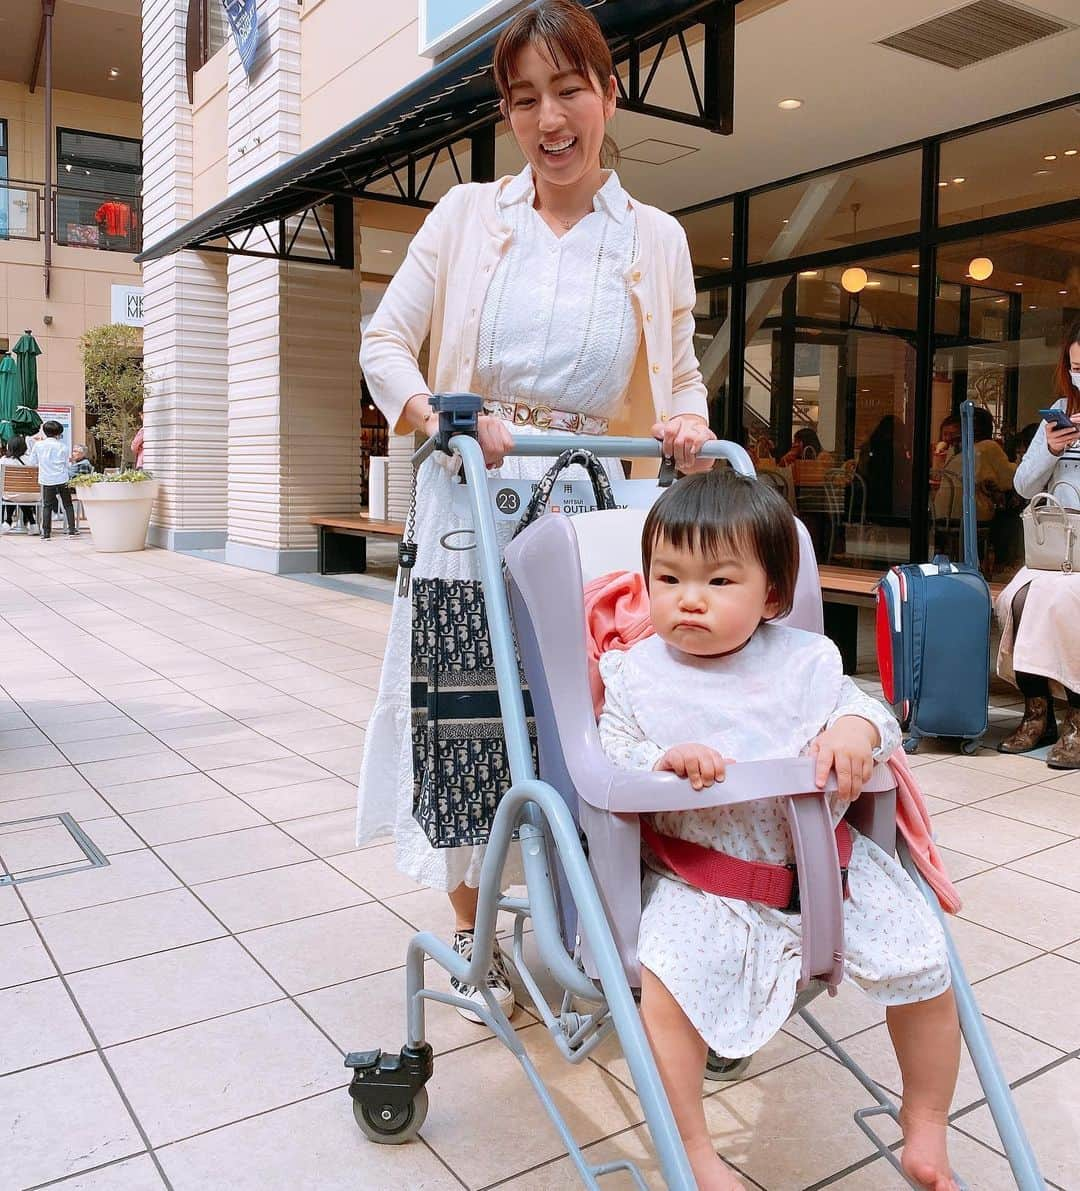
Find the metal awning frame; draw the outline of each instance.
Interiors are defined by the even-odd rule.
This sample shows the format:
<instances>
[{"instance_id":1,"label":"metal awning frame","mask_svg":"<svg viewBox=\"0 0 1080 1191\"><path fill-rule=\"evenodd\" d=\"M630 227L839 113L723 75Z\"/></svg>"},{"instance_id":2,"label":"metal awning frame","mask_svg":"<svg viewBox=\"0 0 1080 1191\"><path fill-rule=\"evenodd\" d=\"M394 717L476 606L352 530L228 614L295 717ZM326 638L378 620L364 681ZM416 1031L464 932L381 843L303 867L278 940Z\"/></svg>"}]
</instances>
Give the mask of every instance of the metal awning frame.
<instances>
[{"instance_id":1,"label":"metal awning frame","mask_svg":"<svg viewBox=\"0 0 1080 1191\"><path fill-rule=\"evenodd\" d=\"M491 78L491 53L501 25L362 118L170 234L135 258L142 263L184 248L345 268L353 268L353 201L368 199L427 209L435 204L425 193L440 155L447 155L458 181L465 181L455 148L468 141L472 158L471 181L489 181L495 177L495 128L501 117ZM619 78L618 106L623 109L725 134L731 133L734 98L735 0L634 0L633 6L603 0L593 9L610 39L615 63L628 65L626 82ZM677 46L694 102L694 110L684 112L653 104L649 98L661 61L671 45ZM702 71L698 72L686 36L699 25L702 29L704 51ZM315 226L327 251L312 255L309 244L297 245L301 229ZM328 204L333 206L332 235L318 210ZM395 185L391 192L372 189L389 178Z\"/></svg>"}]
</instances>

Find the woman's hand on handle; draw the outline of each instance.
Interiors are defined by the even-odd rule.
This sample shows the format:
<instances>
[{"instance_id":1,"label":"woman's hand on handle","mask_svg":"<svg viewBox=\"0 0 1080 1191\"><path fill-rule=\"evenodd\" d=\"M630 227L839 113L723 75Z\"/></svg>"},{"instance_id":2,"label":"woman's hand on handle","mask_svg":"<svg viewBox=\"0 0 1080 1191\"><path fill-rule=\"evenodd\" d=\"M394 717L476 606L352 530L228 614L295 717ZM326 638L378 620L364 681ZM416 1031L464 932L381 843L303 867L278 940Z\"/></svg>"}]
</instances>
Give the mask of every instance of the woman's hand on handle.
<instances>
[{"instance_id":1,"label":"woman's hand on handle","mask_svg":"<svg viewBox=\"0 0 1080 1191\"><path fill-rule=\"evenodd\" d=\"M485 465L489 468L500 467L514 443L513 436L506 421L483 414L478 416L478 440L484 455ZM405 406L403 417L412 427L428 438L437 433L439 426L439 414L430 408L428 394L418 394L413 396Z\"/></svg>"},{"instance_id":2,"label":"woman's hand on handle","mask_svg":"<svg viewBox=\"0 0 1080 1191\"><path fill-rule=\"evenodd\" d=\"M652 428L651 435L662 443L662 453L665 458L673 458L679 471L688 474L710 470L715 460L700 458L702 446L716 438L703 417L691 414L682 414L657 423Z\"/></svg>"}]
</instances>

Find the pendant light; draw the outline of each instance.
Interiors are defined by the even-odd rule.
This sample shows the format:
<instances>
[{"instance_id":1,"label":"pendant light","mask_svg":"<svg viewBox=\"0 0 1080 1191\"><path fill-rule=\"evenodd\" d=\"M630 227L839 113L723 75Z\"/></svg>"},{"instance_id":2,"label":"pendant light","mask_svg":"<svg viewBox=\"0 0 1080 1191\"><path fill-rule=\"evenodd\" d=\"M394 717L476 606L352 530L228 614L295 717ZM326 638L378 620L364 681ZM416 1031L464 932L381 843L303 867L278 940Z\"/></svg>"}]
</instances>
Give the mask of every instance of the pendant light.
<instances>
[{"instance_id":1,"label":"pendant light","mask_svg":"<svg viewBox=\"0 0 1080 1191\"><path fill-rule=\"evenodd\" d=\"M841 287L850 294L858 294L867 286L869 278L867 271L859 266L853 266L843 271L841 278ZM852 240L853 244L857 242L857 215L861 204L856 202L851 205L853 221L853 235Z\"/></svg>"},{"instance_id":2,"label":"pendant light","mask_svg":"<svg viewBox=\"0 0 1080 1191\"><path fill-rule=\"evenodd\" d=\"M994 264L991 258L983 255L979 255L970 261L968 267L968 273L975 281L985 281L991 276L994 270ZM985 206L981 210L981 218L985 213ZM982 249L982 239L980 235L980 253Z\"/></svg>"}]
</instances>

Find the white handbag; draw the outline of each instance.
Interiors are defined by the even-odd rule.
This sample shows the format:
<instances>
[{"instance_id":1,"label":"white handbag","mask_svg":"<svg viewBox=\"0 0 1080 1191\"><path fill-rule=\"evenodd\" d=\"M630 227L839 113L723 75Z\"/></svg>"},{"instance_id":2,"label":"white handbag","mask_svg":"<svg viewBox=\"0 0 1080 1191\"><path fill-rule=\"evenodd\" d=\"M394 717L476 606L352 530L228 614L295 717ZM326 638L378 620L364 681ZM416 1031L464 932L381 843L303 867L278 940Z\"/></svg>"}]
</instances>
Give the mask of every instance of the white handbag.
<instances>
[{"instance_id":1,"label":"white handbag","mask_svg":"<svg viewBox=\"0 0 1080 1191\"><path fill-rule=\"evenodd\" d=\"M1021 515L1025 550L1025 563L1028 568L1070 574L1080 571L1080 508L1067 508L1048 490L1036 495ZM1080 494L1071 484L1059 483L1053 488L1067 487L1074 493L1080 506Z\"/></svg>"}]
</instances>

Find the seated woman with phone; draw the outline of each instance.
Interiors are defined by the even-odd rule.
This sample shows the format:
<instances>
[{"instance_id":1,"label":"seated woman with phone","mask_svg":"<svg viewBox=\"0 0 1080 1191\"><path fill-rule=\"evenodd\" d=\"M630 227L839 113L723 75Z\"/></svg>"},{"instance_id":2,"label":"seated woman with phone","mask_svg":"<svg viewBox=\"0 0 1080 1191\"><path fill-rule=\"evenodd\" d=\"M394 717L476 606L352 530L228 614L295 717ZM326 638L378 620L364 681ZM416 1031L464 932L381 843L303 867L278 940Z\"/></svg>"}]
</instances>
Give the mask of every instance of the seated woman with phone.
<instances>
[{"instance_id":1,"label":"seated woman with phone","mask_svg":"<svg viewBox=\"0 0 1080 1191\"><path fill-rule=\"evenodd\" d=\"M999 744L1000 752L1022 753L1051 744L1046 763L1053 769L1080 769L1080 641L1074 631L1080 612L1080 575L1024 567L1017 573L998 598L995 608L1002 630L997 666L998 674L1018 687L1025 701L1023 718L1017 730ZM1020 496L1029 499L1048 491L1066 508L1080 508L1080 319L1066 333L1055 374L1056 398L1052 407L1039 411L1042 421L1015 474L1014 485ZM1053 703L1055 693L1067 700L1060 732Z\"/></svg>"}]
</instances>

